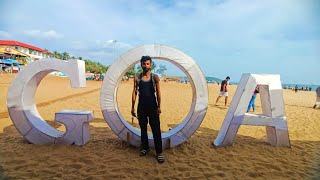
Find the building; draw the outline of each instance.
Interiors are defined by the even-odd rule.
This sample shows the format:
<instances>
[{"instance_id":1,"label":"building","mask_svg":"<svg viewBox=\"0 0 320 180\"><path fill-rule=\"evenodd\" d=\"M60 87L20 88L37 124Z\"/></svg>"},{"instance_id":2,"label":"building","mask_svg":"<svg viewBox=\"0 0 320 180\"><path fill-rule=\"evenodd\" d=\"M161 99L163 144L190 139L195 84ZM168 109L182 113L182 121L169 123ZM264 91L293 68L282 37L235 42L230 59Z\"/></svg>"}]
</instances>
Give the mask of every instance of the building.
<instances>
[{"instance_id":1,"label":"building","mask_svg":"<svg viewBox=\"0 0 320 180\"><path fill-rule=\"evenodd\" d=\"M42 49L38 47L24 43L18 41L8 40L0 40L0 46L5 46L10 49L14 49L19 51L30 56L31 57L31 61L40 59L45 58L53 57L53 54L47 50Z\"/></svg>"}]
</instances>

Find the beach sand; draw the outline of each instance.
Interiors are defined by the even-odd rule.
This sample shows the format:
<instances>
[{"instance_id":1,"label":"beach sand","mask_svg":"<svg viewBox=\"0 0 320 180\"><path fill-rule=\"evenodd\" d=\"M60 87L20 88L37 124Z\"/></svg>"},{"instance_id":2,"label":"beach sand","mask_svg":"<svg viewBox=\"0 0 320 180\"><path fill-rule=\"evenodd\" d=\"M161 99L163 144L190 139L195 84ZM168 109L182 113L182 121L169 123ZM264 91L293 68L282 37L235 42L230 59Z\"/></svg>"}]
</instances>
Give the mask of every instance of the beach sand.
<instances>
[{"instance_id":1,"label":"beach sand","mask_svg":"<svg viewBox=\"0 0 320 180\"><path fill-rule=\"evenodd\" d=\"M154 149L146 157L139 157L138 148L129 145L118 138L109 127L103 118L100 107L100 90L102 82L92 81L87 81L87 88L71 89L67 78L48 76L41 82L36 95L36 103L41 116L51 125L63 131L65 126L53 122L55 112L66 109L93 110L95 118L90 124L91 140L83 147L72 145L38 145L30 144L21 136L12 123L6 108L6 97L8 89L14 75L0 75L0 179L117 179L121 178L128 179L261 179L320 179L320 109L312 109L316 96L315 92L301 92L295 93L289 90L284 90L284 99L291 144L292 148L280 147L274 147L265 142L266 136L265 127L245 126L240 127L233 146L221 148L216 148L211 144L216 137L227 111L222 98L216 107L214 106L219 90L219 85L209 84L209 102L207 114L198 130L184 143L177 147L165 150L163 154L167 161L163 164L158 164L154 156ZM184 84L173 82L161 82L162 102L161 126L163 133L179 124L189 111L192 91L190 84ZM124 117L131 123L130 109L131 105L132 80L120 84L118 94L119 108ZM229 106L236 89L236 85L229 85ZM260 99L258 95L256 101L257 109L256 113L261 113ZM138 128L138 122L135 118L133 126Z\"/></svg>"}]
</instances>

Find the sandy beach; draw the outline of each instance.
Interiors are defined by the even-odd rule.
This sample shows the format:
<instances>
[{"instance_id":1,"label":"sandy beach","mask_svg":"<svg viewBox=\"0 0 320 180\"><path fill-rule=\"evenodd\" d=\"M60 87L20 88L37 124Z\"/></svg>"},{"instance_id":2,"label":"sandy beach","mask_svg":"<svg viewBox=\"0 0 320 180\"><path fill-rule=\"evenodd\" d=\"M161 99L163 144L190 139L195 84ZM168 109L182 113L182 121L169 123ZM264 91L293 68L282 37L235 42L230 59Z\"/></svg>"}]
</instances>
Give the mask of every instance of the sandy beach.
<instances>
[{"instance_id":1,"label":"sandy beach","mask_svg":"<svg viewBox=\"0 0 320 180\"><path fill-rule=\"evenodd\" d=\"M212 84L208 84L209 96L208 111L201 125L192 137L178 147L165 150L163 154L167 161L163 164L158 164L154 156L154 149L146 157L139 157L139 149L124 142L114 134L103 118L100 107L100 95L101 81L87 81L87 88L71 89L67 78L48 76L40 83L36 96L37 107L42 117L51 125L64 132L64 126L53 122L55 112L62 110L94 110L95 119L90 123L91 140L85 145L81 147L73 145L36 145L28 143L17 131L8 114L6 104L7 92L14 75L0 75L0 179L121 179L272 179L320 179L320 109L313 109L316 92L300 92L296 93L290 90L284 90L284 100L291 144L291 148L279 147L273 147L265 142L266 136L265 127L249 126L241 126L237 135L233 146L222 148L215 148L212 144L218 133L228 109L224 105L222 98L216 107L214 106L220 86ZM162 101L161 128L164 133L179 124L189 111L191 100L192 90L190 84L185 84L173 82L161 82ZM133 83L131 80L120 84L118 92L119 110L131 124L131 95ZM236 89L237 85L229 85L229 106ZM260 97L258 95L256 101L257 109L255 113L261 113ZM137 120L135 118L133 126L139 128Z\"/></svg>"}]
</instances>

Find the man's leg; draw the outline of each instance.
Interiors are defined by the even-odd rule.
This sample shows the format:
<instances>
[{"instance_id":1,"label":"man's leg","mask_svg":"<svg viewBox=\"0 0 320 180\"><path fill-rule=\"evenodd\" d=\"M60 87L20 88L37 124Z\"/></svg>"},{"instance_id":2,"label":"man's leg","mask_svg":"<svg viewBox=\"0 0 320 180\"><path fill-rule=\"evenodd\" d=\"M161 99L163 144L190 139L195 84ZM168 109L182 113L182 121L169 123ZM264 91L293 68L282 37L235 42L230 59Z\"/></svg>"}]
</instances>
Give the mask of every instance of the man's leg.
<instances>
[{"instance_id":1,"label":"man's leg","mask_svg":"<svg viewBox=\"0 0 320 180\"><path fill-rule=\"evenodd\" d=\"M146 112L142 110L140 109L142 108L138 108L138 118L141 131L141 151L142 149L145 150L149 150L148 139L147 130L147 126L148 120L146 114Z\"/></svg>"},{"instance_id":2,"label":"man's leg","mask_svg":"<svg viewBox=\"0 0 320 180\"><path fill-rule=\"evenodd\" d=\"M255 93L252 97L252 103L253 113L255 110L255 103L256 95Z\"/></svg>"},{"instance_id":3,"label":"man's leg","mask_svg":"<svg viewBox=\"0 0 320 180\"><path fill-rule=\"evenodd\" d=\"M161 133L160 124L159 115L156 110L153 110L149 115L149 122L152 130L154 141L155 146L156 154L161 154L162 152L162 142Z\"/></svg>"},{"instance_id":4,"label":"man's leg","mask_svg":"<svg viewBox=\"0 0 320 180\"><path fill-rule=\"evenodd\" d=\"M219 95L216 100L215 106L219 100L221 96Z\"/></svg>"},{"instance_id":5,"label":"man's leg","mask_svg":"<svg viewBox=\"0 0 320 180\"><path fill-rule=\"evenodd\" d=\"M225 99L225 106L227 106L228 96L226 96Z\"/></svg>"},{"instance_id":6,"label":"man's leg","mask_svg":"<svg viewBox=\"0 0 320 180\"><path fill-rule=\"evenodd\" d=\"M253 113L255 110L255 100L254 99L252 103Z\"/></svg>"},{"instance_id":7,"label":"man's leg","mask_svg":"<svg viewBox=\"0 0 320 180\"><path fill-rule=\"evenodd\" d=\"M250 100L247 110L247 112L250 112L251 106L251 100Z\"/></svg>"},{"instance_id":8,"label":"man's leg","mask_svg":"<svg viewBox=\"0 0 320 180\"><path fill-rule=\"evenodd\" d=\"M154 141L156 153L156 158L159 163L163 163L165 161L164 156L160 153L162 153L162 140L161 135L160 124L159 115L156 110L153 110L149 115L149 120L150 124L153 134Z\"/></svg>"}]
</instances>

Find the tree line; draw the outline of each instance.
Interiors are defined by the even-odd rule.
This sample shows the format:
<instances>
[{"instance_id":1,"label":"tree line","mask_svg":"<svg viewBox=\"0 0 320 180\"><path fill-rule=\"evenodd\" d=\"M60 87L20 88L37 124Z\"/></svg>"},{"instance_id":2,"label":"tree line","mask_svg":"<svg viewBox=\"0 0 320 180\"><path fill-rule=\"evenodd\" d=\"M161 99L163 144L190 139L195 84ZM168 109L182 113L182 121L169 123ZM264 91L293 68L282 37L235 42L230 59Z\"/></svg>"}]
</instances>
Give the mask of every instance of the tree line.
<instances>
[{"instance_id":1,"label":"tree line","mask_svg":"<svg viewBox=\"0 0 320 180\"><path fill-rule=\"evenodd\" d=\"M96 62L89 59L84 59L81 57L70 56L68 52L64 52L60 53L61 52L54 51L53 54L55 58L64 60L71 59L77 59L85 61L85 70L86 72L95 73L102 74L100 73L105 73L108 69L109 66L106 66L100 63L101 62Z\"/></svg>"},{"instance_id":2,"label":"tree line","mask_svg":"<svg viewBox=\"0 0 320 180\"><path fill-rule=\"evenodd\" d=\"M63 52L61 53L54 50L53 55L55 58L64 60L71 59L77 59L85 61L86 72L102 74L100 73L106 73L109 67L104 65L99 62L96 62L89 59L84 59L81 57L70 56L68 52ZM161 63L158 67L157 65L153 60L152 64L153 64L151 71L154 73L160 74L164 74L167 69L165 65L161 65ZM126 76L130 76L129 77L142 72L142 68L141 68L140 64L138 64L129 69L125 74Z\"/></svg>"}]
</instances>

